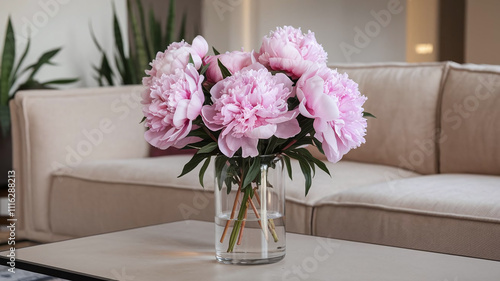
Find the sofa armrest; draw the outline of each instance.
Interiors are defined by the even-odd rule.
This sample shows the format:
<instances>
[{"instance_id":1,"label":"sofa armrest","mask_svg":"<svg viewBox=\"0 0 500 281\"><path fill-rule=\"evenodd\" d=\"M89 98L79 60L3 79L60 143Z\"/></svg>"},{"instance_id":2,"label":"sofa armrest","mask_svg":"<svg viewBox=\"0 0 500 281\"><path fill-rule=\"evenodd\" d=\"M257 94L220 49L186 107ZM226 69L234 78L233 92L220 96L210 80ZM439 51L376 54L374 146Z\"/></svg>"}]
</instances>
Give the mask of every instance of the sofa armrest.
<instances>
[{"instance_id":1,"label":"sofa armrest","mask_svg":"<svg viewBox=\"0 0 500 281\"><path fill-rule=\"evenodd\" d=\"M14 168L16 172L18 200L18 214L22 220L21 227L26 238L33 238L37 232L44 233L50 232L48 213L48 203L52 172L59 169L71 169L86 161L109 159L138 158L147 156L148 146L143 137L144 127L139 124L142 117L140 101L142 86L126 86L122 87L94 88L83 89L20 91L11 103Z\"/></svg>"}]
</instances>

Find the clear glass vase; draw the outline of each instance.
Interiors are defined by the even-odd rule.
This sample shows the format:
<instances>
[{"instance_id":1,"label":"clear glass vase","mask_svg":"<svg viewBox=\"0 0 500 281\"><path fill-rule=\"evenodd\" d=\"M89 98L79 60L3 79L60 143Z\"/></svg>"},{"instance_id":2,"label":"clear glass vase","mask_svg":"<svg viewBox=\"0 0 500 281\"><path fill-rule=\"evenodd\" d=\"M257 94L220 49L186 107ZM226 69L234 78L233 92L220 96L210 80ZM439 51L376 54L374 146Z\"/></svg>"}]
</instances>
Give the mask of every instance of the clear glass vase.
<instances>
[{"instance_id":1,"label":"clear glass vase","mask_svg":"<svg viewBox=\"0 0 500 281\"><path fill-rule=\"evenodd\" d=\"M234 157L229 159L223 156L217 156L215 163L215 238L216 258L219 262L229 264L262 264L276 262L284 258L286 250L285 223L285 198L283 164L283 158L279 155L266 155L253 158Z\"/></svg>"}]
</instances>

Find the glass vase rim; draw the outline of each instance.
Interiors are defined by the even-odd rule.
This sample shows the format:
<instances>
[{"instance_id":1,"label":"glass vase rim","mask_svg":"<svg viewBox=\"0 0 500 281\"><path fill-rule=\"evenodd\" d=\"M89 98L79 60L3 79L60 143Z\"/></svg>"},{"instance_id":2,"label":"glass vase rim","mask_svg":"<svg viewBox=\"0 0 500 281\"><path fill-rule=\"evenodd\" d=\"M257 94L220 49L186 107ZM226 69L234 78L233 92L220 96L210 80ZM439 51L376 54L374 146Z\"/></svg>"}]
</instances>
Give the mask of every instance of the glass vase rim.
<instances>
[{"instance_id":1,"label":"glass vase rim","mask_svg":"<svg viewBox=\"0 0 500 281\"><path fill-rule=\"evenodd\" d=\"M259 157L260 158L269 158L273 157L276 158L281 158L283 155L283 153L273 153L271 154L260 154L254 157L244 157L239 155L237 156L228 157L226 155L222 154L217 154L216 157L223 156L227 157L228 159L238 159L240 158L244 159L251 158L255 158Z\"/></svg>"}]
</instances>

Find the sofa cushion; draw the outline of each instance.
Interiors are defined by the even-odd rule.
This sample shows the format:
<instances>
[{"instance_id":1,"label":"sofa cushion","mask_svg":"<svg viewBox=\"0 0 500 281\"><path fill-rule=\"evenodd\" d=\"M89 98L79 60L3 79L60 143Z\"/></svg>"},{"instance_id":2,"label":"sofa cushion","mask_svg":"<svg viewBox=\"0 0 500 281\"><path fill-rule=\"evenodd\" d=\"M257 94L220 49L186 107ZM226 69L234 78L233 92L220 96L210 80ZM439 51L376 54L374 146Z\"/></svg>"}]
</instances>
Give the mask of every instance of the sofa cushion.
<instances>
[{"instance_id":1,"label":"sofa cushion","mask_svg":"<svg viewBox=\"0 0 500 281\"><path fill-rule=\"evenodd\" d=\"M492 176L457 174L441 174L404 179L368 186L350 189L324 199L318 203L313 215L313 234L321 236L416 249L500 260L500 244L497 239L500 235L500 177Z\"/></svg>"},{"instance_id":2,"label":"sofa cushion","mask_svg":"<svg viewBox=\"0 0 500 281\"><path fill-rule=\"evenodd\" d=\"M366 141L362 146L348 153L344 158L348 160L389 165L415 171L421 174L430 174L437 173L437 153L435 141L437 112L443 75L446 65L442 63L408 64L386 63L388 64L360 65L333 65L332 68L338 68L338 72L345 72L359 84L360 92L368 98L365 104L365 110L375 115L376 119L368 118Z\"/></svg>"},{"instance_id":3,"label":"sofa cushion","mask_svg":"<svg viewBox=\"0 0 500 281\"><path fill-rule=\"evenodd\" d=\"M442 173L468 173L500 175L500 66L461 65L452 64L448 73L443 93L441 116L441 122L442 134L440 138L440 168Z\"/></svg>"},{"instance_id":4,"label":"sofa cushion","mask_svg":"<svg viewBox=\"0 0 500 281\"><path fill-rule=\"evenodd\" d=\"M213 168L209 167L205 175L205 190L200 185L198 179L198 169L185 176L178 178L184 164L190 159L189 155L170 156L140 159L96 161L84 163L71 170L59 170L54 175L50 198L50 212L51 230L56 233L77 237L129 228L174 221L190 219L213 221L214 214L213 199ZM386 166L345 161L335 164L327 163L333 178L318 169L308 196L304 197L304 181L298 162L292 161L293 169L293 181L286 177L287 231L307 234L311 234L311 222L313 206L323 198L349 188L372 184L405 177L417 176L415 173Z\"/></svg>"}]
</instances>

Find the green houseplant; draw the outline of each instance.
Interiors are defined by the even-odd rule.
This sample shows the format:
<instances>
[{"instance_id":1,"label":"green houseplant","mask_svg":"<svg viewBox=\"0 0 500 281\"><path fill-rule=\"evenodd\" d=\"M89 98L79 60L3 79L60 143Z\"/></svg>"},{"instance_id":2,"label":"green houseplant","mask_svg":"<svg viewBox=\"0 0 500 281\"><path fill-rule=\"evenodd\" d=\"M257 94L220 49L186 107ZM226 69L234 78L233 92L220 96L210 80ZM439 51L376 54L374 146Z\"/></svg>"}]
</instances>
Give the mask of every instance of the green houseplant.
<instances>
[{"instance_id":1,"label":"green houseplant","mask_svg":"<svg viewBox=\"0 0 500 281\"><path fill-rule=\"evenodd\" d=\"M126 54L126 48L122 33L120 29L120 23L118 19L114 5L113 6L113 27L116 52L113 58L107 56L94 34L92 27L90 27L92 37L96 46L101 54L101 61L99 66L93 66L96 72L95 78L100 86L109 85L120 85L137 84L141 83L144 71L148 66L148 62L154 60L157 50L163 50L171 43L175 41L185 39L186 22L187 17L184 13L182 20L180 30L177 37L175 31L175 0L170 0L168 13L166 22L166 26L163 31L161 21L155 18L154 13L154 9L150 8L147 14L140 0L136 0L135 5L137 9L133 10L131 0L127 0L128 16L132 34L129 38L128 46L129 54ZM111 66L112 61L116 67L116 72ZM118 80L113 80L115 76Z\"/></svg>"},{"instance_id":2,"label":"green houseplant","mask_svg":"<svg viewBox=\"0 0 500 281\"><path fill-rule=\"evenodd\" d=\"M0 63L0 125L3 139L8 136L10 129L10 113L8 103L15 95L18 90L31 89L51 89L52 85L73 83L79 80L75 78L65 79L57 79L44 82L39 82L35 77L42 67L46 65L56 65L50 60L57 55L61 48L57 48L46 52L40 56L36 62L23 68L21 68L29 52L30 44L30 38L20 58L16 63L15 35L12 23L9 16L2 55Z\"/></svg>"},{"instance_id":3,"label":"green houseplant","mask_svg":"<svg viewBox=\"0 0 500 281\"><path fill-rule=\"evenodd\" d=\"M52 88L52 85L73 83L78 79L59 79L43 82L39 82L35 77L42 67L46 65L55 65L51 60L62 48L57 48L43 53L36 62L30 65L23 67L23 63L28 55L30 47L30 41L29 39L20 59L16 61L16 48L15 35L12 23L9 16L5 37L3 50L0 63L0 127L1 131L0 140L0 173L6 175L8 171L12 168L12 142L10 136L11 121L10 118L9 101L13 98L18 90L29 89L47 89Z\"/></svg>"}]
</instances>

